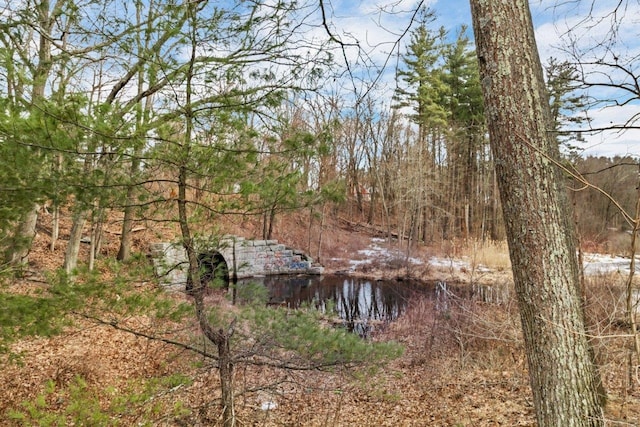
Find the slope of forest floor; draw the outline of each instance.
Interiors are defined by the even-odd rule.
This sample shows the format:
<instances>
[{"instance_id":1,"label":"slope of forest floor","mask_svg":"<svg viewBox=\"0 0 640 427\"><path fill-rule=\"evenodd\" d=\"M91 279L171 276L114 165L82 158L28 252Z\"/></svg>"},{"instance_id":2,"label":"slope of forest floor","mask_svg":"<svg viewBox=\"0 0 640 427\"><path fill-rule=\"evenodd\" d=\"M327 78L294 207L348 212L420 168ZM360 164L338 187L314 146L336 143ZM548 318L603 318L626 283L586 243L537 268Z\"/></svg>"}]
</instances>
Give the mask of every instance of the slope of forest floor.
<instances>
[{"instance_id":1,"label":"slope of forest floor","mask_svg":"<svg viewBox=\"0 0 640 427\"><path fill-rule=\"evenodd\" d=\"M378 370L348 370L289 372L285 374L265 367L241 367L236 370L237 402L238 425L273 426L533 426L535 422L516 304L512 293L498 304L452 297L450 307L444 314L430 299L415 299L402 317L376 334L372 340L401 342L404 354ZM176 322L170 318L137 312L111 320L109 308L102 307L95 318L83 316L81 309L68 314L61 332L47 337L26 336L11 343L9 353L0 354L3 365L0 375L0 425L60 425L59 420L85 420L85 425L143 425L194 426L217 425L220 421L218 376L210 361L165 341L148 338L160 335L182 342L200 339L196 319ZM337 219L325 224L322 236L310 235L307 217L294 216L281 220L274 237L289 245L306 249L330 270L374 278L435 279L469 284L500 284L509 287L511 280L504 246L496 245L483 252L472 244L458 245L447 243L410 249L384 244L378 230ZM620 312L620 278L613 274L588 281L588 311L598 360L609 397L606 414L611 425L640 425L640 385L637 373L629 369L630 343ZM48 247L49 225L45 219L40 226L38 238L31 255L31 264L24 278L7 282L1 292L18 295L40 295L47 292L47 276L61 266L68 224L63 225L60 244L53 253ZM105 226L104 256L97 266L107 284L115 269L109 260L117 252L117 220ZM150 243L173 236L174 230L141 225L135 233L135 248L145 254ZM151 291L158 286L152 281L133 281L128 285L131 295ZM228 232L246 235L252 228L245 223L228 223ZM182 294L165 295L177 303L189 300ZM218 304L225 304L225 298L214 295ZM320 252L310 241L321 242Z\"/></svg>"}]
</instances>

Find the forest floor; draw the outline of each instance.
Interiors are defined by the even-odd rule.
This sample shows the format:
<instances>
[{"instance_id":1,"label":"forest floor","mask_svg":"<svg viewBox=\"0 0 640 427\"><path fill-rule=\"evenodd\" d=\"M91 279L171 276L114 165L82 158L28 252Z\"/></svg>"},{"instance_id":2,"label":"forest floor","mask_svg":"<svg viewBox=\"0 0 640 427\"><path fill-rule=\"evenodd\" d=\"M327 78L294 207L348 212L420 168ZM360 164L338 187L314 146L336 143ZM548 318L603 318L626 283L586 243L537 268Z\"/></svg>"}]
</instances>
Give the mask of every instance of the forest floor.
<instances>
[{"instance_id":1,"label":"forest floor","mask_svg":"<svg viewBox=\"0 0 640 427\"><path fill-rule=\"evenodd\" d=\"M450 307L444 314L431 299L413 299L404 315L375 334L371 340L400 342L405 353L378 370L337 369L332 371L281 372L264 367L236 366L235 388L245 391L236 397L237 426L535 426L531 395L517 309L504 244L485 245L444 243L410 250L385 244L378 231L337 219L325 226L319 259L328 270L372 278L442 280L469 286L476 284L500 285L507 289L506 297L497 302L452 298ZM109 309L104 307L97 318L84 317L77 310L68 314L62 332L48 336L28 336L11 342L9 353L1 354L2 366L0 373L0 425L62 425L61 420L84 420L84 425L122 425L197 426L218 425L220 420L218 372L202 357L165 341L148 338L161 335L177 340L191 339L199 333L195 320L178 322L138 312L109 321ZM621 315L620 294L623 278L616 272L592 277L587 286L588 315L594 336L596 355L608 395L606 414L609 426L640 426L640 379L630 367L630 340ZM62 265L63 243L53 252L48 247L49 224L42 222L27 273L22 279L9 281L2 286L2 294L39 295L46 293L50 274ZM320 237L304 234L308 228L304 218L295 217L274 236L287 245L299 247ZM135 235L135 247L144 254L149 244L172 235L173 230L141 225ZM106 259L115 255L118 234L116 222L107 225L103 250ZM152 281L131 282L130 293L147 292L158 286ZM113 263L101 259L97 265L107 282L114 273ZM250 229L247 224L232 224L227 228L236 233ZM189 302L188 297L178 293L165 296L178 302ZM68 236L68 227L63 226L61 240ZM223 296L214 296L219 304L225 304Z\"/></svg>"}]
</instances>

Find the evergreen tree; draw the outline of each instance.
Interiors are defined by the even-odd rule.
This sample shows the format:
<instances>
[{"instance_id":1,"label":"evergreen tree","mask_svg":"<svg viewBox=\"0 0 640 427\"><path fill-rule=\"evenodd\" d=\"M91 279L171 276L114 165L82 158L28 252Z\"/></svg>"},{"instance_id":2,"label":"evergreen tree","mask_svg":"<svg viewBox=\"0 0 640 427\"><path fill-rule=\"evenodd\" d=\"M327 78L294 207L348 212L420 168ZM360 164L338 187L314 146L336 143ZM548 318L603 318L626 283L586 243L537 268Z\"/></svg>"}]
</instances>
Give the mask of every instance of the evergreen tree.
<instances>
[{"instance_id":1,"label":"evergreen tree","mask_svg":"<svg viewBox=\"0 0 640 427\"><path fill-rule=\"evenodd\" d=\"M584 113L587 106L586 96L578 92L580 88L579 73L575 65L567 61L558 61L555 57L550 57L545 67L549 100L554 127L558 141L570 153L577 154L579 147L574 143L583 141L580 132L563 130L564 127L576 127L588 120Z\"/></svg>"},{"instance_id":2,"label":"evergreen tree","mask_svg":"<svg viewBox=\"0 0 640 427\"><path fill-rule=\"evenodd\" d=\"M428 27L435 19L433 13L426 9L421 11L419 26L412 32L406 53L402 58L405 69L398 71L398 79L404 83L404 87L398 87L394 96L396 108L411 108L413 112L408 115L417 126L417 139L414 144L407 147L409 156L406 177L408 181L407 203L408 209L408 249L412 241L431 239L446 221L446 215L442 215L440 195L441 191L440 170L445 153L443 142L447 126L448 112L444 105L447 89L443 80L442 59L445 46L444 41L447 32L442 28L435 32Z\"/></svg>"},{"instance_id":3,"label":"evergreen tree","mask_svg":"<svg viewBox=\"0 0 640 427\"><path fill-rule=\"evenodd\" d=\"M447 112L442 103L446 93L446 86L443 81L442 60L444 49L445 30L441 28L437 31L430 30L429 26L435 19L434 13L425 8L421 13L421 17L418 27L412 31L406 54L401 57L405 68L398 71L398 79L404 83L404 87L398 87L395 94L396 108L410 107L414 112L409 115L420 128L420 140L425 143L430 127L442 127L446 125Z\"/></svg>"},{"instance_id":4,"label":"evergreen tree","mask_svg":"<svg viewBox=\"0 0 640 427\"><path fill-rule=\"evenodd\" d=\"M209 318L210 308L205 305L204 294L206 284L201 280L197 248L197 231L203 229L198 224L202 211L214 215L221 213L243 213L242 195L262 186L261 195L268 195L268 187L282 184L271 180L271 173L261 177L251 172L260 170L259 132L247 125L249 117L268 118L268 112L286 99L288 91L305 88L313 89L319 68L326 60L319 48L313 70L308 68L309 58L290 55L297 25L290 21L296 3L279 2L276 6L268 2L243 3L234 8L221 8L212 1L187 4L185 25L181 30L181 36L185 42L186 61L182 64L181 96L177 98L169 115L184 123L184 128L172 129L163 137L168 150L158 151L156 160L172 173L177 187L176 201L182 244L187 254L190 291L194 297L195 310L202 333L216 346L222 393L223 426L235 425L233 378L234 362L231 344L235 331L236 320L213 322ZM197 200L195 189L204 193L207 203ZM272 206L279 201L277 197L267 201ZM290 146L293 152L305 147ZM289 179L282 180L287 187Z\"/></svg>"},{"instance_id":5,"label":"evergreen tree","mask_svg":"<svg viewBox=\"0 0 640 427\"><path fill-rule=\"evenodd\" d=\"M448 89L444 105L449 113L449 128L447 149L448 183L447 193L450 204L447 210L453 213L456 221L451 224L455 232L462 231L463 236L468 237L476 223L480 222L484 207L477 202L484 200L481 194L477 194L482 177L478 175L484 170L482 163L488 161L480 155L486 143L483 104L476 54L466 33L467 27L462 27L455 42L447 46L444 56L443 79Z\"/></svg>"},{"instance_id":6,"label":"evergreen tree","mask_svg":"<svg viewBox=\"0 0 640 427\"><path fill-rule=\"evenodd\" d=\"M49 0L40 0L32 7L17 11L7 9L3 14L7 24L0 27L3 41L8 44L3 57L5 67L8 71L7 99L16 102L16 106L8 106L10 110L22 109L22 116L31 116L28 121L34 125L40 119L47 121L44 107L47 84L50 78L54 63L52 56L52 38L55 30L60 30L58 18L64 15L64 7L52 11ZM24 194L32 199L26 202L30 207L18 214L18 219L10 229L3 230L3 234L9 234L9 239L5 245L5 262L14 266L19 267L27 263L30 247L36 232L36 224L41 204L41 190ZM41 150L42 146L40 142L9 131L5 133L5 138L19 145L21 151L31 152L33 158L46 162L47 152ZM17 180L23 180L22 186L28 186L28 182L39 182L41 174L27 166L30 176L24 176L19 171L23 166L18 166L14 171L23 176ZM33 22L39 31L36 37L25 22ZM23 204L24 198L19 203L15 199L16 208ZM19 188L13 188L9 192L18 192ZM41 128L36 125L36 129L42 132Z\"/></svg>"},{"instance_id":7,"label":"evergreen tree","mask_svg":"<svg viewBox=\"0 0 640 427\"><path fill-rule=\"evenodd\" d=\"M37 147L44 141L38 137L43 136L41 122L37 117L24 115L24 110L11 106L7 106L6 100L0 108L0 180L1 184L0 189L0 247L4 254L4 264L13 264L21 262L24 258L18 259L16 253L17 248L29 248L32 237L29 224L22 230L16 231L16 227L22 227L34 210L34 206L39 205L46 199L46 195L53 189L47 179L47 155Z\"/></svg>"}]
</instances>

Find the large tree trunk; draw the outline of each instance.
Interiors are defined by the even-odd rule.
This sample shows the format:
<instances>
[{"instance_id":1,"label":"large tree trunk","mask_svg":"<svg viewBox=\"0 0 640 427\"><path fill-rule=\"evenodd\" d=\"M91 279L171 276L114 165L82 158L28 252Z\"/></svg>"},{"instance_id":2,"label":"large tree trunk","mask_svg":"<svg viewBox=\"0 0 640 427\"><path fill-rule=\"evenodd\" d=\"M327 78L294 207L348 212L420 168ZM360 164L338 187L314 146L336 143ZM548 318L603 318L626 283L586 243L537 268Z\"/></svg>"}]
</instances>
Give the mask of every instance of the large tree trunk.
<instances>
[{"instance_id":1,"label":"large tree trunk","mask_svg":"<svg viewBox=\"0 0 640 427\"><path fill-rule=\"evenodd\" d=\"M573 226L562 179L554 161L559 155L552 129L549 106L527 0L470 0L489 130L494 157L524 337L537 420L540 426L603 426L601 382L587 337L582 309Z\"/></svg>"},{"instance_id":2,"label":"large tree trunk","mask_svg":"<svg viewBox=\"0 0 640 427\"><path fill-rule=\"evenodd\" d=\"M7 249L5 256L5 261L12 266L20 268L24 266L28 263L28 256L34 239L36 235L36 231L38 217L38 213L40 209L40 204L35 204L31 210L25 213L12 237L12 243Z\"/></svg>"}]
</instances>

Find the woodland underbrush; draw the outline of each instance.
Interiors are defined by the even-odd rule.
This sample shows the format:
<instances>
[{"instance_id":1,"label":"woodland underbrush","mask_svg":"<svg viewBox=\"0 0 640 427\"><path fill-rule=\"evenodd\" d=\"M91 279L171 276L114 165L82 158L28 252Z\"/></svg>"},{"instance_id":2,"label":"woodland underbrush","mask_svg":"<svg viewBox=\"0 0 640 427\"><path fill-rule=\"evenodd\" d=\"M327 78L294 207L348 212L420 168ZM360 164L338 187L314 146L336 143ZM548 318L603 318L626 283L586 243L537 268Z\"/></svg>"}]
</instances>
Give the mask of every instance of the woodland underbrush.
<instances>
[{"instance_id":1,"label":"woodland underbrush","mask_svg":"<svg viewBox=\"0 0 640 427\"><path fill-rule=\"evenodd\" d=\"M220 424L220 386L215 359L202 354L199 350L213 351L212 345L203 340L188 296L167 293L157 286L144 253L151 242L170 238L172 230L144 227L135 233L138 256L124 264L113 261L116 245L115 227L108 227L102 255L93 273L81 269L72 283L58 272L63 251L47 249L45 225L32 253L32 262L23 278L4 281L0 297L2 329L0 425L98 425L208 426ZM410 256L426 261L433 256L449 261L442 266L407 263L407 249L394 242L376 242L405 252L359 267L355 273L366 276L439 280L432 295L413 295L403 315L374 334L372 342L400 344L403 352L379 364L304 370L281 370L265 362L237 364L234 379L238 425L275 426L337 426L366 425L389 426L531 426L535 424L520 322L505 243L467 240L407 248ZM586 277L584 290L587 321L608 399L606 415L611 426L640 425L640 383L625 306L625 277L615 274ZM308 251L332 271L350 268L350 260L365 260L373 235L339 226L339 221L329 225L321 235L307 227L309 219L302 215L287 219L292 226L277 228L274 238ZM238 329L246 338L241 356L247 360L264 342L251 338L251 329ZM223 307L230 302L221 291L208 296L210 305ZM245 233L258 230L243 224ZM466 261L461 269L456 261Z\"/></svg>"},{"instance_id":2,"label":"woodland underbrush","mask_svg":"<svg viewBox=\"0 0 640 427\"><path fill-rule=\"evenodd\" d=\"M600 367L603 384L608 398L607 410L612 419L628 422L632 425L640 425L640 377L639 372L640 362L634 350L634 341L629 314L627 310L627 277L616 273L588 276L585 281L585 309L586 319L594 350L596 362ZM637 311L638 291L632 296Z\"/></svg>"},{"instance_id":3,"label":"woodland underbrush","mask_svg":"<svg viewBox=\"0 0 640 427\"><path fill-rule=\"evenodd\" d=\"M416 295L411 300L405 313L376 336L375 340L390 340L400 342L405 350L403 356L389 363L384 369L368 374L367 379L346 374L328 381L338 387L319 390L312 386L319 381L313 376L305 388L304 383L279 407L264 415L271 422L265 425L388 425L427 425L446 426L535 425L531 394L518 310L513 289L501 290L499 301L487 301L487 295L496 295L464 283L437 288L434 297ZM629 361L631 354L631 335L623 324L624 312L621 302L624 298L624 289L614 276L589 277L585 285L587 300L586 313L608 401L605 414L609 425L632 426L640 422L640 385ZM313 402L316 412L305 406L305 402Z\"/></svg>"},{"instance_id":4,"label":"woodland underbrush","mask_svg":"<svg viewBox=\"0 0 640 427\"><path fill-rule=\"evenodd\" d=\"M509 257L508 249L506 241L501 241L487 240L483 241L476 239L467 239L462 245L461 254L468 259L472 267L482 267L494 271L507 271L511 269L511 263Z\"/></svg>"},{"instance_id":5,"label":"woodland underbrush","mask_svg":"<svg viewBox=\"0 0 640 427\"><path fill-rule=\"evenodd\" d=\"M502 289L500 301L488 300L495 294L467 283L441 283L437 285L433 295L412 296L404 314L372 336L371 341L399 343L403 349L402 355L382 365L359 368L334 368L307 370L282 370L263 364L239 364L234 379L239 425L285 426L402 425L464 426L535 425L517 306L512 288ZM47 285L35 282L24 295L46 299L54 309L64 302L73 312L60 319L58 329L45 336L34 336L27 330L11 344L13 359L5 353L0 379L5 384L0 403L5 425L52 425L79 424L104 426L121 425L217 425L220 421L220 387L214 361L176 343L201 348L203 341L186 299L179 294L158 294L152 283L138 282L125 270L101 264L113 286L107 287L96 276L86 273L76 287L67 288L59 277ZM589 277L585 285L586 311L597 359L608 396L607 417L611 425L636 425L640 419L640 395L637 373L630 368L631 340L624 318L624 287L618 276ZM225 304L224 294L215 294L211 303Z\"/></svg>"},{"instance_id":6,"label":"woodland underbrush","mask_svg":"<svg viewBox=\"0 0 640 427\"><path fill-rule=\"evenodd\" d=\"M517 304L513 289L501 292L502 300L497 303L484 300L486 293L478 292L478 288L468 284L462 284L457 288L442 289L435 299L422 298L412 301L406 313L385 332L385 336L400 340L406 347L405 357L399 362L414 370L422 370L433 382L446 381L450 390L456 390L455 399L465 401L470 398L463 392L471 381L479 386L471 392L478 399L469 406L458 406L460 419L447 418L448 425L495 425L504 419L508 425L533 425L533 409ZM623 278L616 274L586 277L584 293L586 298L585 314L607 397L605 413L608 425L635 426L640 424L640 383L627 314L625 310L626 289ZM509 408L497 401L491 402L491 397L497 395L508 396ZM493 408L494 414L487 418L474 409L478 407Z\"/></svg>"}]
</instances>

